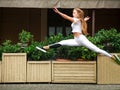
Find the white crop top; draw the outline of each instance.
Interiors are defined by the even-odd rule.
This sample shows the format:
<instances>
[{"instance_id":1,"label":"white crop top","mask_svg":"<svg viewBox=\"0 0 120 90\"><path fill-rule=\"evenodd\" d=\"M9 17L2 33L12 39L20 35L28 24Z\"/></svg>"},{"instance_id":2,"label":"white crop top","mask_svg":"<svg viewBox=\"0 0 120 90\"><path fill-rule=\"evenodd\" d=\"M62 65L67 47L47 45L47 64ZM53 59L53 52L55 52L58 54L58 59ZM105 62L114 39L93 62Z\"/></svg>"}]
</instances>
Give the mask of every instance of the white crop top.
<instances>
[{"instance_id":1,"label":"white crop top","mask_svg":"<svg viewBox=\"0 0 120 90\"><path fill-rule=\"evenodd\" d=\"M77 32L82 33L81 24L80 20L76 18L72 18L74 19L74 21L71 25L73 34L75 32Z\"/></svg>"}]
</instances>

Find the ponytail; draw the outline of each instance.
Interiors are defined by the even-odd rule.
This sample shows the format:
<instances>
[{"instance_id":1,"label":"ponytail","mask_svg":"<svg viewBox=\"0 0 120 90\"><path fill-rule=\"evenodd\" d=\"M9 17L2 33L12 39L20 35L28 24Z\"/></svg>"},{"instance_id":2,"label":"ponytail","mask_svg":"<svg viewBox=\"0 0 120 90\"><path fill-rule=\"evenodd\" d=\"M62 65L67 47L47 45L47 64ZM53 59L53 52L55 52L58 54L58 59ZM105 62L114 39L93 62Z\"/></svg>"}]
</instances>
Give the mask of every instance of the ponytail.
<instances>
[{"instance_id":1,"label":"ponytail","mask_svg":"<svg viewBox=\"0 0 120 90\"><path fill-rule=\"evenodd\" d=\"M88 35L87 28L87 24L85 20L83 18L81 21L82 26L82 30L83 34Z\"/></svg>"}]
</instances>

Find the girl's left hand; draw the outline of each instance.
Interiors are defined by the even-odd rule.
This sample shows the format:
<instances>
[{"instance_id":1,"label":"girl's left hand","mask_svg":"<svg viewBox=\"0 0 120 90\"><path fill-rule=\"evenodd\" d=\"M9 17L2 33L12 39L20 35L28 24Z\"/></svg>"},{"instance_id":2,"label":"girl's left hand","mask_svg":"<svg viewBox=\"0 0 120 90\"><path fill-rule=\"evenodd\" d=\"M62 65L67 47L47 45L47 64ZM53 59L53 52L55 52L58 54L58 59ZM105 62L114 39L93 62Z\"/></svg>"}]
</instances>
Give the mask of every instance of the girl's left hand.
<instances>
[{"instance_id":1,"label":"girl's left hand","mask_svg":"<svg viewBox=\"0 0 120 90\"><path fill-rule=\"evenodd\" d=\"M88 16L83 19L86 21L87 21L91 18Z\"/></svg>"}]
</instances>

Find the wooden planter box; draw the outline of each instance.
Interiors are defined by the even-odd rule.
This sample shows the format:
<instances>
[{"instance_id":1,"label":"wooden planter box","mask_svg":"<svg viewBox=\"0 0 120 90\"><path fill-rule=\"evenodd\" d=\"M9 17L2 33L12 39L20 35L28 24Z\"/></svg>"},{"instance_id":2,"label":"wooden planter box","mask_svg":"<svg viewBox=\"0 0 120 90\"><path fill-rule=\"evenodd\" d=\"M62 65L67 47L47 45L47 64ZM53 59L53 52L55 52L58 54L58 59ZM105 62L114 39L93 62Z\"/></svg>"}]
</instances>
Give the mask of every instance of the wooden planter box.
<instances>
[{"instance_id":1,"label":"wooden planter box","mask_svg":"<svg viewBox=\"0 0 120 90\"><path fill-rule=\"evenodd\" d=\"M98 55L97 60L98 60L97 63L98 66L97 67L98 74L96 75L98 75L98 79L97 83L100 84L120 84L120 65L116 64L112 59L106 56L102 55Z\"/></svg>"},{"instance_id":2,"label":"wooden planter box","mask_svg":"<svg viewBox=\"0 0 120 90\"><path fill-rule=\"evenodd\" d=\"M2 81L2 70L1 72L2 68L2 62L0 60L0 84Z\"/></svg>"},{"instance_id":3,"label":"wooden planter box","mask_svg":"<svg viewBox=\"0 0 120 90\"><path fill-rule=\"evenodd\" d=\"M51 61L28 61L27 64L27 82L51 82Z\"/></svg>"},{"instance_id":4,"label":"wooden planter box","mask_svg":"<svg viewBox=\"0 0 120 90\"><path fill-rule=\"evenodd\" d=\"M3 53L2 58L2 81L3 83L7 83L8 81L8 83L15 82L26 82L26 53Z\"/></svg>"},{"instance_id":5,"label":"wooden planter box","mask_svg":"<svg viewBox=\"0 0 120 90\"><path fill-rule=\"evenodd\" d=\"M52 82L55 83L96 83L96 61L73 61L65 62L53 61L52 64Z\"/></svg>"}]
</instances>

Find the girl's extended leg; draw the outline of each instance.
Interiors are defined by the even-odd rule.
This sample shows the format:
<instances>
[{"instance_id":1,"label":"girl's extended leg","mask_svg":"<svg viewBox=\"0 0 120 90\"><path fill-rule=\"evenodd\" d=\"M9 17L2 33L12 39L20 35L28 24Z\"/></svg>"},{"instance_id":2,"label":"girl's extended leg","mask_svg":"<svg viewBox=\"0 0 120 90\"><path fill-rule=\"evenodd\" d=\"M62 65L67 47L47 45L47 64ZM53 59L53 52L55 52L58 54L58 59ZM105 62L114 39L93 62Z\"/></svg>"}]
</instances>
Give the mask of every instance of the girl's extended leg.
<instances>
[{"instance_id":1,"label":"girl's extended leg","mask_svg":"<svg viewBox=\"0 0 120 90\"><path fill-rule=\"evenodd\" d=\"M99 48L88 40L84 35L79 36L81 37L75 38L77 42L83 46L84 46L90 49L91 50L96 51L94 52L100 53L109 57L114 60L119 64L120 64L120 59L117 54L113 55L112 55L105 51Z\"/></svg>"},{"instance_id":2,"label":"girl's extended leg","mask_svg":"<svg viewBox=\"0 0 120 90\"><path fill-rule=\"evenodd\" d=\"M111 59L116 61L116 63L120 64L120 59L117 54L113 55L109 54L109 53L99 48L92 43L88 40L87 39L83 42L83 46L84 46L98 53L100 53L107 56L111 58Z\"/></svg>"},{"instance_id":3,"label":"girl's extended leg","mask_svg":"<svg viewBox=\"0 0 120 90\"><path fill-rule=\"evenodd\" d=\"M63 40L59 42L45 46L43 47L44 49L55 48L62 46L79 46L79 44L74 40L76 39L70 39L66 40Z\"/></svg>"},{"instance_id":4,"label":"girl's extended leg","mask_svg":"<svg viewBox=\"0 0 120 90\"><path fill-rule=\"evenodd\" d=\"M41 48L37 46L36 47L37 49L43 52L48 52L45 50L52 48L56 48L64 45L65 46L79 46L79 45L76 41L75 39L70 39L66 40L63 40L59 42L45 46L44 46Z\"/></svg>"},{"instance_id":5,"label":"girl's extended leg","mask_svg":"<svg viewBox=\"0 0 120 90\"><path fill-rule=\"evenodd\" d=\"M112 57L112 55L105 51L99 48L88 40L84 35L81 35L80 37L75 40L81 44L81 45L86 47L90 49L91 50L96 51L94 52L100 53L109 57Z\"/></svg>"}]
</instances>

